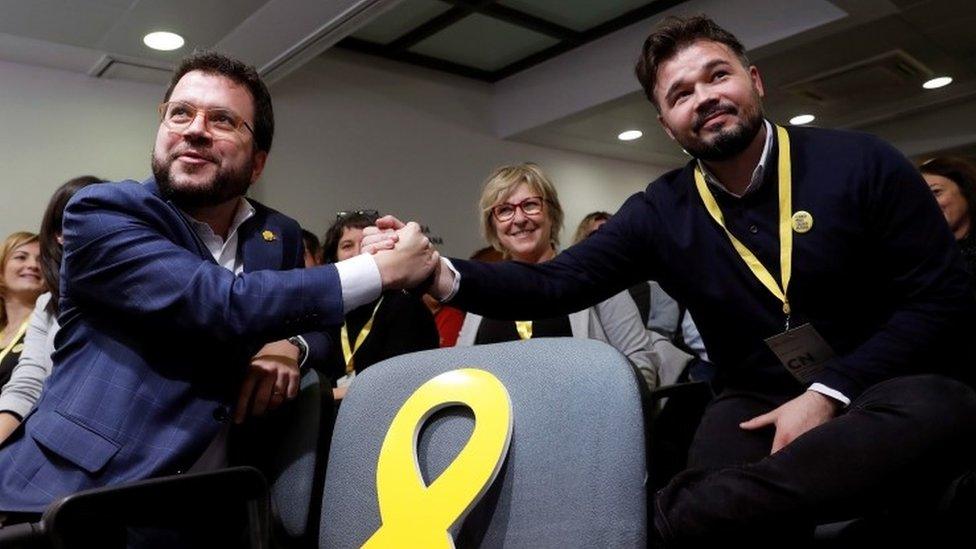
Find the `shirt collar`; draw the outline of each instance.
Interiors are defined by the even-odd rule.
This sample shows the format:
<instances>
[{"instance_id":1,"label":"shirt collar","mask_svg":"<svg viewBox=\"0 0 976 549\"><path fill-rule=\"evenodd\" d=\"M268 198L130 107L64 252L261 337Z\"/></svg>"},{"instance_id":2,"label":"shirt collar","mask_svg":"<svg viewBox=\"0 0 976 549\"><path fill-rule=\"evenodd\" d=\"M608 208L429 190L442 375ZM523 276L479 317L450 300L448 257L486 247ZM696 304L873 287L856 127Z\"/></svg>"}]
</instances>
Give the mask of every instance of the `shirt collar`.
<instances>
[{"instance_id":1,"label":"shirt collar","mask_svg":"<svg viewBox=\"0 0 976 549\"><path fill-rule=\"evenodd\" d=\"M246 198L241 197L239 202L233 219L229 227L227 235L227 239L220 239L225 241L230 239L244 222L255 215L256 211L252 204ZM219 238L208 224L197 220L185 212L183 213L199 237L204 238L211 235Z\"/></svg>"},{"instance_id":2,"label":"shirt collar","mask_svg":"<svg viewBox=\"0 0 976 549\"><path fill-rule=\"evenodd\" d=\"M755 191L761 186L764 179L765 171L774 140L772 123L764 119L766 134L764 146L761 156L757 165L753 172L750 183L741 195L736 195L727 190L708 169L702 160L697 160L698 165L701 170L706 182L713 187L717 188L728 195L740 198L745 196Z\"/></svg>"}]
</instances>

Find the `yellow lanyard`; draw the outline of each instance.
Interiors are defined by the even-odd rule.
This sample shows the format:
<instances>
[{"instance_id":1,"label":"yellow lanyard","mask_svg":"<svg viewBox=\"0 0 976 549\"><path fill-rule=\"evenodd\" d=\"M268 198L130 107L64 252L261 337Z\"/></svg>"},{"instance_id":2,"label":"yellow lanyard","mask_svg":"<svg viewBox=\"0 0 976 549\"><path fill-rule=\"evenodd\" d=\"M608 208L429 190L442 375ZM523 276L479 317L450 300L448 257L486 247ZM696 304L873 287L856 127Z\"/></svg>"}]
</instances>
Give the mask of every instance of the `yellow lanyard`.
<instances>
[{"instance_id":1,"label":"yellow lanyard","mask_svg":"<svg viewBox=\"0 0 976 549\"><path fill-rule=\"evenodd\" d=\"M0 351L0 364L4 360L25 334L27 328L29 323L29 319L22 323L14 337L2 351Z\"/></svg>"},{"instance_id":2,"label":"yellow lanyard","mask_svg":"<svg viewBox=\"0 0 976 549\"><path fill-rule=\"evenodd\" d=\"M356 351L360 348L370 332L377 311L382 301L382 297L377 303L369 319L360 331L355 341L354 346L350 347L350 340L348 330L348 324L344 321L340 332L342 349L344 358L346 365L345 371L347 375L354 371L354 366L353 357Z\"/></svg>"},{"instance_id":3,"label":"yellow lanyard","mask_svg":"<svg viewBox=\"0 0 976 549\"><path fill-rule=\"evenodd\" d=\"M516 330L521 340L527 340L532 338L532 334L533 328L532 321L515 321Z\"/></svg>"},{"instance_id":4,"label":"yellow lanyard","mask_svg":"<svg viewBox=\"0 0 976 549\"><path fill-rule=\"evenodd\" d=\"M775 296L783 303L783 311L787 316L787 327L789 323L790 308L787 292L791 275L792 239L792 226L791 222L792 210L792 186L789 136L784 128L776 126L779 148L778 172L779 211L780 263L781 284L780 286L756 256L725 227L722 213L706 182L699 166L695 170L695 180L698 191L710 215L723 229L737 252L759 281Z\"/></svg>"}]
</instances>

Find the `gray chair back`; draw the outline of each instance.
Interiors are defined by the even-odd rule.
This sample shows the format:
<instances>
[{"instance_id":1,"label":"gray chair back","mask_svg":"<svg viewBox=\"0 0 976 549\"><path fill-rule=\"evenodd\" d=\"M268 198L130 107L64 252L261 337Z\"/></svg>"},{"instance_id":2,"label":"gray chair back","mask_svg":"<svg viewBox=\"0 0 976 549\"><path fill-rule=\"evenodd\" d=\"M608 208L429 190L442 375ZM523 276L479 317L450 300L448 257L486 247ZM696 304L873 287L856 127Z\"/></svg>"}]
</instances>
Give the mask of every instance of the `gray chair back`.
<instances>
[{"instance_id":1,"label":"gray chair back","mask_svg":"<svg viewBox=\"0 0 976 549\"><path fill-rule=\"evenodd\" d=\"M488 370L507 387L513 406L513 432L507 459L490 489L452 533L457 547L645 547L647 518L645 484L646 474L644 428L637 373L621 354L608 345L590 340L556 338L471 347L459 347L408 354L373 365L355 379L338 414L331 447L322 508L320 547L336 548L359 547L381 527L376 491L376 470L379 451L390 423L401 406L420 385L446 371L470 367ZM473 429L473 416L468 409L456 406L442 410L430 418L418 436L418 463L428 485L447 467L467 441Z\"/></svg>"},{"instance_id":2,"label":"gray chair back","mask_svg":"<svg viewBox=\"0 0 976 549\"><path fill-rule=\"evenodd\" d=\"M247 456L247 461L260 469L268 480L275 539L278 544L288 547L316 547L326 464L334 416L334 405L330 385L313 369L308 369L302 374L299 395L274 412L261 418L252 418L243 425L251 428L245 436L241 453Z\"/></svg>"}]
</instances>

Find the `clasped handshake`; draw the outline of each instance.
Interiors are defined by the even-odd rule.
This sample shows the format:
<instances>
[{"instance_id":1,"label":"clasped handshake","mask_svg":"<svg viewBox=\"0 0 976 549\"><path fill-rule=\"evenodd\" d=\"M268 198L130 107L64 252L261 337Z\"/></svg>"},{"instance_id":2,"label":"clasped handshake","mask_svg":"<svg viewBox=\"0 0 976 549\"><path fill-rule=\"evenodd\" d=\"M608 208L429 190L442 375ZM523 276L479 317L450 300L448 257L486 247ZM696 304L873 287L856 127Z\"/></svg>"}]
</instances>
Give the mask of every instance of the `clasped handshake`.
<instances>
[{"instance_id":1,"label":"clasped handshake","mask_svg":"<svg viewBox=\"0 0 976 549\"><path fill-rule=\"evenodd\" d=\"M376 226L364 228L360 251L372 254L379 269L384 289L413 289L417 288L430 293L435 297L442 297L448 293L453 279L446 268L442 269L440 255L422 231L420 226L414 222L405 223L392 216L384 216L376 221Z\"/></svg>"}]
</instances>

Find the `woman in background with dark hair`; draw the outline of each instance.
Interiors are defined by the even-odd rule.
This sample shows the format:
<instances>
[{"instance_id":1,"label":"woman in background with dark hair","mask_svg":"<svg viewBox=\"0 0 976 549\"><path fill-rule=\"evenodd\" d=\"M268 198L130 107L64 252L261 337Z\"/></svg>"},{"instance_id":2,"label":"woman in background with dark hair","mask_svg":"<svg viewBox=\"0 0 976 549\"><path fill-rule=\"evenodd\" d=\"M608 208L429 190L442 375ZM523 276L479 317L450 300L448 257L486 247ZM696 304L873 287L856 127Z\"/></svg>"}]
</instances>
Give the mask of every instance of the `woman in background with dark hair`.
<instances>
[{"instance_id":1,"label":"woman in background with dark hair","mask_svg":"<svg viewBox=\"0 0 976 549\"><path fill-rule=\"evenodd\" d=\"M937 157L924 162L919 169L934 195L960 247L967 268L972 278L976 276L976 233L972 226L972 217L976 203L976 166L966 160L956 157Z\"/></svg>"},{"instance_id":2,"label":"woman in background with dark hair","mask_svg":"<svg viewBox=\"0 0 976 549\"><path fill-rule=\"evenodd\" d=\"M24 339L23 350L9 380L0 393L0 444L4 441L16 428L38 400L46 379L50 374L52 366L51 354L54 349L54 337L58 330L57 316L59 312L60 282L60 268L63 252L62 225L64 208L72 196L80 189L91 184L104 182L95 176L82 176L68 181L59 187L52 196L43 217L39 236L40 248L39 253L40 273L48 292L37 298Z\"/></svg>"},{"instance_id":3,"label":"woman in background with dark hair","mask_svg":"<svg viewBox=\"0 0 976 549\"><path fill-rule=\"evenodd\" d=\"M432 315L420 298L402 291L386 291L375 301L348 312L341 328L329 330L334 344L324 373L332 379L335 387L333 393L336 400L344 398L348 386L356 375L369 366L392 357L416 351L438 348L440 337ZM364 228L375 225L378 215L375 210L361 210L352 212L340 212L334 224L328 229L323 242L323 253L326 263L333 263L359 255Z\"/></svg>"}]
</instances>

